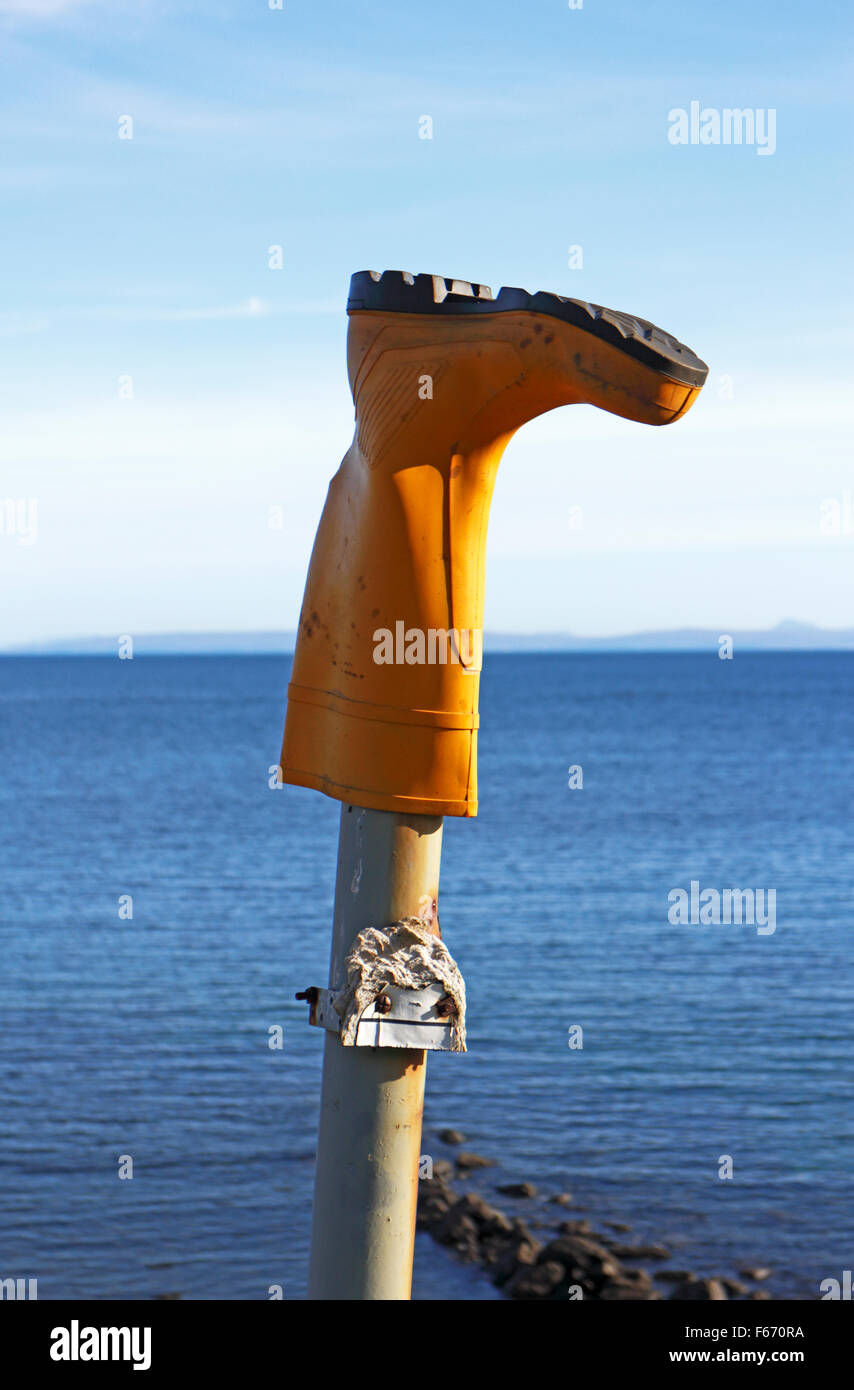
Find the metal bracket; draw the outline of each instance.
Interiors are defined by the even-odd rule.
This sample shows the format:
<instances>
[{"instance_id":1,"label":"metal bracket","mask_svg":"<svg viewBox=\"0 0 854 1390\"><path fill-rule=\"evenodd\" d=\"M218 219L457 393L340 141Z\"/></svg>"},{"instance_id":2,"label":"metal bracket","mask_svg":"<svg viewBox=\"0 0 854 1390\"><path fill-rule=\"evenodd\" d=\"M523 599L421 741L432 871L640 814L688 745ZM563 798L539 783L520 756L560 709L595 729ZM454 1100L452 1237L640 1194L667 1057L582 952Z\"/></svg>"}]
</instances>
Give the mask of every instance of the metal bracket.
<instances>
[{"instance_id":1,"label":"metal bracket","mask_svg":"<svg viewBox=\"0 0 854 1390\"><path fill-rule=\"evenodd\" d=\"M457 1008L441 984L431 984L420 990L415 990L388 986L369 1004L360 1017L354 1045L359 1047L398 1048L454 1051L451 1038ZM296 995L310 1004L309 1023L339 1035L342 1021L332 1004L333 991L313 987Z\"/></svg>"}]
</instances>

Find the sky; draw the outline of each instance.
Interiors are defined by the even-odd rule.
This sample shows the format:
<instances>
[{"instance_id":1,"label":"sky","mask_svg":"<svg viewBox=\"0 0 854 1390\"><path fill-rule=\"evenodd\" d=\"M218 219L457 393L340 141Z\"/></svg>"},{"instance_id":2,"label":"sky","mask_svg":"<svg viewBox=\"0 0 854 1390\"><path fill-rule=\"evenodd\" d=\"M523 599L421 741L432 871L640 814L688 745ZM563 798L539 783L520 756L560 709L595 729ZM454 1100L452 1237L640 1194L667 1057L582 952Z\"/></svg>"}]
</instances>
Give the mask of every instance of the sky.
<instances>
[{"instance_id":1,"label":"sky","mask_svg":"<svg viewBox=\"0 0 854 1390\"><path fill-rule=\"evenodd\" d=\"M847 2L614 3L604 0L408 5L249 0L177 4L143 0L0 0L0 647L88 634L295 628L308 558L328 482L352 439L352 406L345 373L346 294L352 271L391 268L553 291L649 317L709 362L709 381L690 415L668 429L649 429L582 405L528 423L510 444L499 471L488 540L486 630L604 634L679 627L761 628L789 618L835 628L853 625L854 463L852 456L852 13ZM673 144L671 111L734 107L776 114L775 145Z\"/></svg>"}]
</instances>

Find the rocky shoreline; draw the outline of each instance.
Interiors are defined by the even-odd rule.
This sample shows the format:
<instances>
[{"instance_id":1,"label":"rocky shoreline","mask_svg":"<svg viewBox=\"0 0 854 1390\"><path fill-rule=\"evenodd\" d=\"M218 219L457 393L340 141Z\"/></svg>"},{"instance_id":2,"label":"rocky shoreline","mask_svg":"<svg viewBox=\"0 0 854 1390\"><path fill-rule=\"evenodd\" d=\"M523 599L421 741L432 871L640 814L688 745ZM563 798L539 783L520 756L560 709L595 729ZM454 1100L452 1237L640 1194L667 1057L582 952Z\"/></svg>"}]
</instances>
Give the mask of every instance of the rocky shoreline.
<instances>
[{"instance_id":1,"label":"rocky shoreline","mask_svg":"<svg viewBox=\"0 0 854 1390\"><path fill-rule=\"evenodd\" d=\"M649 1272L646 1263L670 1260L670 1251L662 1245L626 1242L629 1226L608 1222L611 1236L595 1230L589 1220L577 1218L527 1224L521 1217L511 1217L477 1192L460 1192L451 1181L463 1182L473 1171L494 1166L490 1159L461 1149L466 1137L453 1129L440 1131L439 1139L455 1150L454 1159L437 1159L432 1166L432 1176L420 1179L417 1218L418 1227L467 1262L477 1263L505 1296L521 1300L589 1300L612 1301L639 1300L766 1300L771 1295L755 1286L771 1273L765 1268L742 1268L738 1278L727 1276L705 1278L685 1269L663 1268ZM527 1182L497 1184L496 1193L518 1200L533 1201L539 1195L535 1186ZM558 1209L574 1205L568 1193L557 1193L547 1200ZM555 1233L543 1242L533 1232L546 1227Z\"/></svg>"}]
</instances>

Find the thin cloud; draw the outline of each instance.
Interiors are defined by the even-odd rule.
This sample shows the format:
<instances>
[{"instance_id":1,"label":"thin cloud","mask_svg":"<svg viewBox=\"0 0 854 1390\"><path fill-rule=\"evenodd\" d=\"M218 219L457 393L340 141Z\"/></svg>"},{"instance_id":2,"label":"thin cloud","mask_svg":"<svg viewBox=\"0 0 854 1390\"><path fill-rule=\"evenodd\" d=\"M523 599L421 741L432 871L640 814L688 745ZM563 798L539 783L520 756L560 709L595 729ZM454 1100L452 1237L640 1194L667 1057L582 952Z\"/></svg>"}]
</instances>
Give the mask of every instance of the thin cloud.
<instances>
[{"instance_id":1,"label":"thin cloud","mask_svg":"<svg viewBox=\"0 0 854 1390\"><path fill-rule=\"evenodd\" d=\"M269 304L254 296L241 303L235 305L171 310L167 309L157 309L133 311L117 311L120 317L166 322L176 322L251 318L266 317L270 312Z\"/></svg>"},{"instance_id":2,"label":"thin cloud","mask_svg":"<svg viewBox=\"0 0 854 1390\"><path fill-rule=\"evenodd\" d=\"M236 304L180 308L144 308L105 306L54 309L49 313L34 311L0 311L0 337L43 332L63 321L82 319L121 322L154 322L171 323L257 319L272 316L339 316L342 312L341 300L310 302L280 303L274 307L267 301L254 296Z\"/></svg>"},{"instance_id":3,"label":"thin cloud","mask_svg":"<svg viewBox=\"0 0 854 1390\"><path fill-rule=\"evenodd\" d=\"M145 308L98 306L87 309L65 311L64 317L74 317L78 315L89 318L125 321L184 322L247 319L266 317L272 312L270 304L255 295L237 304L179 308Z\"/></svg>"}]
</instances>

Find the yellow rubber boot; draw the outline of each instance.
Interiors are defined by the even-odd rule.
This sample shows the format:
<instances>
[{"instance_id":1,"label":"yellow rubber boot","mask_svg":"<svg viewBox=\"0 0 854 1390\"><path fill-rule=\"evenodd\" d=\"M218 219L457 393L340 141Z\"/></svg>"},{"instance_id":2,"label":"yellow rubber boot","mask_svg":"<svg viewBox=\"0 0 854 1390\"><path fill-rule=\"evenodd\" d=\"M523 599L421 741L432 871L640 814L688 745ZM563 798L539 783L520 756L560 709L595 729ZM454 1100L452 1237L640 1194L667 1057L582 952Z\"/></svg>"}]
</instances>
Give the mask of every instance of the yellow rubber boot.
<instances>
[{"instance_id":1,"label":"yellow rubber boot","mask_svg":"<svg viewBox=\"0 0 854 1390\"><path fill-rule=\"evenodd\" d=\"M432 276L363 272L352 277L349 302L348 371L356 412L355 438L329 488L312 555L298 631L281 760L282 779L366 808L461 816L477 814L476 738L488 512L498 465L512 434L527 421L560 405L585 402L644 424L668 424L687 412L705 381L708 368L690 350L644 320L559 296L505 288L494 299L487 287Z\"/></svg>"}]
</instances>

